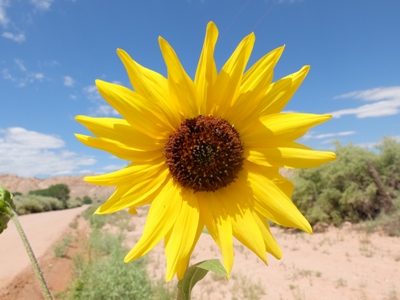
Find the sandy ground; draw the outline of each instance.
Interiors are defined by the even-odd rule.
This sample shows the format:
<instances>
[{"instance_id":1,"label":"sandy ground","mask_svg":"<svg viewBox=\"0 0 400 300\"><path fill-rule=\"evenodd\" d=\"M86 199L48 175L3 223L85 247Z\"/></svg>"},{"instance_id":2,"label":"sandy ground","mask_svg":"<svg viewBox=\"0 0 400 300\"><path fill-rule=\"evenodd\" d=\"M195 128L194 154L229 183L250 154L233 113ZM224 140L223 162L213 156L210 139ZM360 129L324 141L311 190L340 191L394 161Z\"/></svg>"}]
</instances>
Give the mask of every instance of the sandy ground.
<instances>
[{"instance_id":1,"label":"sandy ground","mask_svg":"<svg viewBox=\"0 0 400 300\"><path fill-rule=\"evenodd\" d=\"M66 230L75 217L87 209L87 205L77 208L59 211L42 213L20 216L19 220L31 244L33 250L37 258L41 257L50 250L52 245L64 235ZM10 221L7 228L0 236L0 290L7 285L20 273L30 266L30 261L16 229L12 221Z\"/></svg>"},{"instance_id":2,"label":"sandy ground","mask_svg":"<svg viewBox=\"0 0 400 300\"><path fill-rule=\"evenodd\" d=\"M193 300L206 299L293 299L297 300L314 299L384 299L391 300L400 299L400 238L384 236L379 233L371 234L357 230L349 223L344 229L329 228L327 232L310 235L302 233L286 232L279 228L271 228L283 252L283 257L280 261L268 255L269 266L265 266L255 255L239 243L235 241L235 262L231 278L227 281L222 277L210 274L193 289ZM21 217L24 226L38 256L43 255L55 241L59 240L68 225L85 208ZM20 241L9 225L6 235L0 235L0 287L11 281L20 272L30 264ZM207 259L220 258L219 250L209 235L203 234L193 253L191 264ZM162 243L149 253L148 272L153 279L164 278L165 261ZM137 241L142 232L146 217L146 209L139 209L139 215L132 217L131 222L136 225L134 230L126 233L126 242L130 247ZM27 299L21 296L13 299ZM171 287L175 286L177 282L172 282ZM22 284L20 289L27 289Z\"/></svg>"},{"instance_id":3,"label":"sandy ground","mask_svg":"<svg viewBox=\"0 0 400 300\"><path fill-rule=\"evenodd\" d=\"M235 261L231 277L228 281L214 274L210 274L193 289L193 299L294 299L298 300L305 299L384 299L391 300L400 299L400 237L391 237L377 233L369 234L364 230L356 230L350 223L345 228L339 229L331 227L326 232L310 235L300 232L288 232L276 227L271 229L282 249L284 255L280 261L268 255L268 267L250 251L238 242L234 242L235 256ZM200 239L191 258L191 264L208 259L221 258L219 249L209 235L203 234ZM165 271L165 261L162 243L149 254L150 262L148 269L150 276L157 278L164 277ZM139 217L133 222L137 225L135 231L128 233L128 243L131 247L140 236L145 220L145 211L139 211Z\"/></svg>"}]
</instances>

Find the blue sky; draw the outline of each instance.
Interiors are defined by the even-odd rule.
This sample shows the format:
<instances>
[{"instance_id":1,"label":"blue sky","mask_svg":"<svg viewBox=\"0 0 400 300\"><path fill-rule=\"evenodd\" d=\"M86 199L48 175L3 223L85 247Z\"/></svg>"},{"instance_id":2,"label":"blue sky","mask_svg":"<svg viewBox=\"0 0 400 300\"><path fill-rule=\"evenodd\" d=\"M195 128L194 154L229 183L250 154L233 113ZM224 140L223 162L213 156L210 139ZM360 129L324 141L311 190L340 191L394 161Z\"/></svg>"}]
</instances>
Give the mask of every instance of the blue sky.
<instances>
[{"instance_id":1,"label":"blue sky","mask_svg":"<svg viewBox=\"0 0 400 300\"><path fill-rule=\"evenodd\" d=\"M384 136L392 136L400 139L400 1L396 0L240 0L150 0L146 1L108 0L0 0L0 173L41 177L107 172L123 167L126 163L104 152L86 147L76 140L72 133L88 133L74 118L77 114L118 117L96 91L93 80L100 79L130 86L126 73L116 54L116 48L122 48L141 64L166 76L166 70L158 45L158 36L162 36L173 46L189 75L193 78L208 21L214 21L220 32L215 55L218 67L222 66L243 37L255 31L256 41L249 66L273 49L285 44L286 48L275 70L275 80L299 70L303 65L311 65L311 69L306 79L285 110L290 111L333 114L333 119L309 132L300 142L317 149L333 149L332 140L372 147Z\"/></svg>"}]
</instances>

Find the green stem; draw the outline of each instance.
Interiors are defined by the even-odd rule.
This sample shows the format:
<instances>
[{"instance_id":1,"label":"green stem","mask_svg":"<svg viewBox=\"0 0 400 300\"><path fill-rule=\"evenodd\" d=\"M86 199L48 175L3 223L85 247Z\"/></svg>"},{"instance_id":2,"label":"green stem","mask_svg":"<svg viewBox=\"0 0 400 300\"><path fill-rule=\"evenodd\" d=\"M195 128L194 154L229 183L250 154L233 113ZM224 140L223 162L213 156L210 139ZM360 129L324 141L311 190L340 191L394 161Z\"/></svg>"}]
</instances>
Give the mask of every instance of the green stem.
<instances>
[{"instance_id":1,"label":"green stem","mask_svg":"<svg viewBox=\"0 0 400 300\"><path fill-rule=\"evenodd\" d=\"M15 225L23 243L30 259L34 270L34 272L40 284L42 291L43 294L46 300L53 300L53 296L51 294L47 284L43 276L43 274L40 268L32 249L27 238L21 225L18 219L17 215L13 210L13 215L11 219L12 219Z\"/></svg>"}]
</instances>

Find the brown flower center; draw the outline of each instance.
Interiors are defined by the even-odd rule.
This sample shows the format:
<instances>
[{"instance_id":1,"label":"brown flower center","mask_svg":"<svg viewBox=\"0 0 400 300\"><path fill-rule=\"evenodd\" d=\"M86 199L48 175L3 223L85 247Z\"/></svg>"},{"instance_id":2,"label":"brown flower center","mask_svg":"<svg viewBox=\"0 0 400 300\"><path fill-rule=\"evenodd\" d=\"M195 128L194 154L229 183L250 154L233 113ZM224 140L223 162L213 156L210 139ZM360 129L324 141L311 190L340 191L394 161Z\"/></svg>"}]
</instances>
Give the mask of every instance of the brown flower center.
<instances>
[{"instance_id":1,"label":"brown flower center","mask_svg":"<svg viewBox=\"0 0 400 300\"><path fill-rule=\"evenodd\" d=\"M239 138L238 132L225 120L211 116L200 116L194 118L185 120L170 137L165 146L166 161L173 178L177 182L183 187L192 189L196 192L210 191L214 191L227 186L234 181L243 164L243 145Z\"/></svg>"}]
</instances>

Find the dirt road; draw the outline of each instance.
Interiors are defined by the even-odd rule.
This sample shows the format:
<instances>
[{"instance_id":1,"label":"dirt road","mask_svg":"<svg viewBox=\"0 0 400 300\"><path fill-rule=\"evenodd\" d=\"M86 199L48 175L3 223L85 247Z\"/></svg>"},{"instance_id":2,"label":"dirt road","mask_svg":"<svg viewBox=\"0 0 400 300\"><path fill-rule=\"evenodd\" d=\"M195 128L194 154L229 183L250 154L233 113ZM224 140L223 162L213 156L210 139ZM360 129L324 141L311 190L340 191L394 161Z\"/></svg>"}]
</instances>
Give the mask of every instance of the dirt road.
<instances>
[{"instance_id":1,"label":"dirt road","mask_svg":"<svg viewBox=\"0 0 400 300\"><path fill-rule=\"evenodd\" d=\"M22 216L19 217L21 223L29 240L37 258L41 257L54 243L62 237L69 224L73 221L75 217L83 212L88 206L59 211L41 213ZM0 236L0 289L6 286L21 272L25 269L30 266L29 258L12 221L10 221L7 228Z\"/></svg>"}]
</instances>

